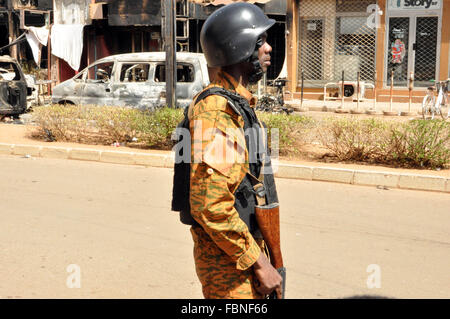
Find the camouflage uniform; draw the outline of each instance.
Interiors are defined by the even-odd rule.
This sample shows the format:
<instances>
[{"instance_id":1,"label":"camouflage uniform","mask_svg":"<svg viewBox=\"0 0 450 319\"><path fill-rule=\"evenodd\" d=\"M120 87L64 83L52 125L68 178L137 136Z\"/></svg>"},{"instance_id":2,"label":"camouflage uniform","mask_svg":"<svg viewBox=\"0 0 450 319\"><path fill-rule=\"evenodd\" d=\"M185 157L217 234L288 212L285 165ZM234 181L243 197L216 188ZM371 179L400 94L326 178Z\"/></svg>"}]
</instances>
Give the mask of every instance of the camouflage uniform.
<instances>
[{"instance_id":1,"label":"camouflage uniform","mask_svg":"<svg viewBox=\"0 0 450 319\"><path fill-rule=\"evenodd\" d=\"M190 196L191 214L201 227L193 226L191 232L194 242L194 256L197 274L202 285L204 298L241 298L254 299L263 297L254 289L254 275L252 266L259 257L264 245L262 239L255 239L252 235L234 207L235 198L234 193L248 171L248 152L246 148L243 130L244 122L241 116L235 113L227 103L227 98L215 95L210 95L189 108L190 129L192 138L192 159L190 181ZM229 75L220 70L209 87L218 86L237 93L249 101L250 106L254 107L256 100L247 89L240 85ZM236 156L245 157L244 161L225 162L215 159L209 150L218 141L223 144L226 149L234 151ZM194 130L195 122L201 123L201 134L199 138L198 126ZM207 131L214 129L213 134L207 134ZM234 129L232 133L228 132L230 128Z\"/></svg>"}]
</instances>

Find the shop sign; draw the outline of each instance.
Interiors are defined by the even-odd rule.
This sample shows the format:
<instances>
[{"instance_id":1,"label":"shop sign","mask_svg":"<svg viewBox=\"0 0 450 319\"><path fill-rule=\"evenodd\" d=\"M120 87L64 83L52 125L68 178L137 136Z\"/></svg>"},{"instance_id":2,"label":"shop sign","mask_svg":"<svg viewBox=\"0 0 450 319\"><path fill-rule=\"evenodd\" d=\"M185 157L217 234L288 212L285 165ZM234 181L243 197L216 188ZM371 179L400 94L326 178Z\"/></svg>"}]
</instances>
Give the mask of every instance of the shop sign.
<instances>
[{"instance_id":1,"label":"shop sign","mask_svg":"<svg viewBox=\"0 0 450 319\"><path fill-rule=\"evenodd\" d=\"M442 0L389 0L388 4L388 8L391 10L401 10L405 9L412 10L433 10L440 9Z\"/></svg>"},{"instance_id":2,"label":"shop sign","mask_svg":"<svg viewBox=\"0 0 450 319\"><path fill-rule=\"evenodd\" d=\"M307 30L310 31L316 31L316 23L308 23L307 26Z\"/></svg>"},{"instance_id":3,"label":"shop sign","mask_svg":"<svg viewBox=\"0 0 450 319\"><path fill-rule=\"evenodd\" d=\"M406 31L405 29L401 29L393 28L391 31L395 37L396 38L404 39L403 38L405 37Z\"/></svg>"}]
</instances>

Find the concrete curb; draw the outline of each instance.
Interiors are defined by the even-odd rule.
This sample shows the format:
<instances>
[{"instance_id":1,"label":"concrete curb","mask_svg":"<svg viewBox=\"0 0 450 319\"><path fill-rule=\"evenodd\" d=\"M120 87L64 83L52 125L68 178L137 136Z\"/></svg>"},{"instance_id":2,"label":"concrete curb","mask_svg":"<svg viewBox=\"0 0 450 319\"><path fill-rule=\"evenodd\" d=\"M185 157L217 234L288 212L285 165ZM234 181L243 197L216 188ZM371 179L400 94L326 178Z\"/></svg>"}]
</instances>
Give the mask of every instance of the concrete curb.
<instances>
[{"instance_id":1,"label":"concrete curb","mask_svg":"<svg viewBox=\"0 0 450 319\"><path fill-rule=\"evenodd\" d=\"M378 171L355 170L326 167L316 167L292 164L279 163L274 161L273 166L276 177L280 178L297 179L313 181L322 181L369 186L376 186L403 189L433 191L450 193L450 178L434 176L413 174L406 174ZM48 146L13 144L0 143L0 155L15 155L62 159L70 159L111 163L130 165L139 165L153 167L159 167L172 168L174 164L174 154L160 154L125 152L121 151L99 150L83 148L69 148Z\"/></svg>"}]
</instances>

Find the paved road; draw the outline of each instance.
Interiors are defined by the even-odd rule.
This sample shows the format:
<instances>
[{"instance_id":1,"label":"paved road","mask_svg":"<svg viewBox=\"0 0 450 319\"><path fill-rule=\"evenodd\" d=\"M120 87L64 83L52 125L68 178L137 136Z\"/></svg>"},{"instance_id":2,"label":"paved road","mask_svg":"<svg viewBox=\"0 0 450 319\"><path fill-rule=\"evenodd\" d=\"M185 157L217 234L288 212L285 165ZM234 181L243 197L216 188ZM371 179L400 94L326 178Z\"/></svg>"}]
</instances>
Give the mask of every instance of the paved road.
<instances>
[{"instance_id":1,"label":"paved road","mask_svg":"<svg viewBox=\"0 0 450 319\"><path fill-rule=\"evenodd\" d=\"M177 216L169 211L172 171L168 169L118 165L90 162L0 156L0 298L201 298L201 291L193 266L191 237L188 229L177 221ZM288 272L287 298L339 298L365 294L402 298L450 298L450 195L441 193L381 189L340 184L279 179L278 184L282 206L282 247ZM67 288L77 284L79 277L81 288Z\"/></svg>"}]
</instances>

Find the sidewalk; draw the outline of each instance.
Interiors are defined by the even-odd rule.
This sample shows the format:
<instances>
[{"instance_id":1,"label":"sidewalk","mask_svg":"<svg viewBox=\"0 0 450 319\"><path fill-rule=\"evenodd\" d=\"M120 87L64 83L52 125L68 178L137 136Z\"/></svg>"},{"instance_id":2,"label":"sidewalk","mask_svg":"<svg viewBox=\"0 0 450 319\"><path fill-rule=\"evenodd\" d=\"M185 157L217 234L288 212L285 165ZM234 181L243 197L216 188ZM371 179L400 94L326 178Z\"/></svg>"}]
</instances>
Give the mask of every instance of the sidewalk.
<instances>
[{"instance_id":1,"label":"sidewalk","mask_svg":"<svg viewBox=\"0 0 450 319\"><path fill-rule=\"evenodd\" d=\"M307 161L288 161L282 159L274 162L275 176L281 178L286 178L316 181L324 181L360 185L374 186L385 189L394 188L445 192L450 193L450 170L437 171L433 170L399 169L380 166L334 163L326 163ZM133 148L58 142L47 142L35 140L27 137L33 126L6 124L0 124L0 155L11 155L92 161L130 165L137 165L172 168L174 163L174 155L172 151L145 150Z\"/></svg>"},{"instance_id":2,"label":"sidewalk","mask_svg":"<svg viewBox=\"0 0 450 319\"><path fill-rule=\"evenodd\" d=\"M412 112L412 115L407 116L421 117L422 103L412 103L409 107L409 103L393 102L391 110L391 106L389 102L378 102L374 105L373 100L360 101L359 108L356 101L352 101L346 100L344 104L343 109L348 111L357 109L363 113L368 110L375 110L377 114L382 115L383 111L392 111L398 115L402 112ZM321 100L317 100L305 99L303 102L303 107L311 111L333 112L342 107L342 102L339 100L329 100L325 101ZM299 99L295 99L285 102L288 104L296 106L300 106L301 102ZM445 107L444 112L449 111Z\"/></svg>"}]
</instances>

